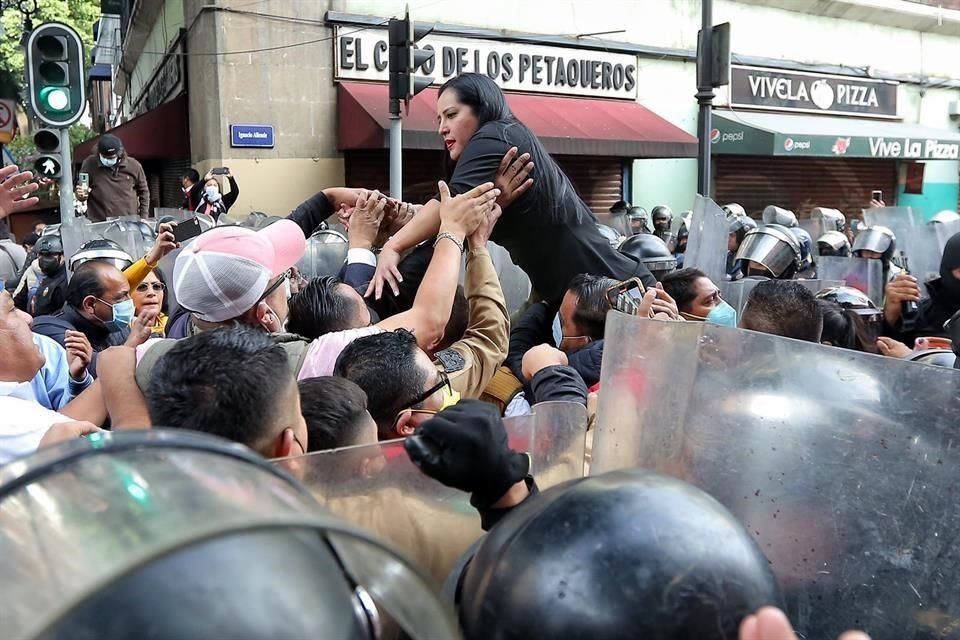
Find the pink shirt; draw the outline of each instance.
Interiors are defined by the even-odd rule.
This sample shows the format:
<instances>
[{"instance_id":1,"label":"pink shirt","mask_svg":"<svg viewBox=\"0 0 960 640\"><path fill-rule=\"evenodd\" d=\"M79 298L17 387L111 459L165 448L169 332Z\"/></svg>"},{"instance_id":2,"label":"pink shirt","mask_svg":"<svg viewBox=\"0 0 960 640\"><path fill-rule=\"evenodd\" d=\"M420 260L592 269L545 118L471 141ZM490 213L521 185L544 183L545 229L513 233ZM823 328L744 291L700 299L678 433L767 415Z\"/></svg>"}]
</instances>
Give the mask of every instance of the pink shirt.
<instances>
[{"instance_id":1,"label":"pink shirt","mask_svg":"<svg viewBox=\"0 0 960 640\"><path fill-rule=\"evenodd\" d=\"M361 337L378 334L384 331L378 327L371 326L357 329L352 329L326 334L315 340L310 344L302 366L297 378L299 380L333 375L335 365L338 357L347 346L355 340Z\"/></svg>"}]
</instances>

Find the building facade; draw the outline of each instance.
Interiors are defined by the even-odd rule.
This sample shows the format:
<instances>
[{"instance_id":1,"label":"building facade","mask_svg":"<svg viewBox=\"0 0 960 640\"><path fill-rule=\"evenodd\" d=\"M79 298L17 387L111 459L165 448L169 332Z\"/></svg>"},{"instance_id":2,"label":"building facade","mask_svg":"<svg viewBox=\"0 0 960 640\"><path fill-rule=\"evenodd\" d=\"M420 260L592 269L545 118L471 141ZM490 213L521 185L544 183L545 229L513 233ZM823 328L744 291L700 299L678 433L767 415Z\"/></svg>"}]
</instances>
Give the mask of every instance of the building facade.
<instances>
[{"instance_id":1,"label":"building facade","mask_svg":"<svg viewBox=\"0 0 960 640\"><path fill-rule=\"evenodd\" d=\"M388 181L386 55L385 20L403 10L397 2L378 0L279 0L253 4L244 0L126 0L121 7L119 48L111 79L120 104L110 125L149 172L154 206L177 206L182 169L229 166L242 191L232 214L260 211L282 215L321 187L342 184L386 188ZM960 10L926 3L862 0L714 0L715 23L731 22L733 85L718 92L713 137L715 199L741 202L755 214L762 204L779 204L805 215L814 206L836 207L854 216L875 189L890 203L915 206L929 216L958 204L960 81ZM538 134L594 211L601 214L620 197L648 208L665 203L676 211L692 208L696 187L695 47L700 16L700 0L488 1L479 4L447 0L411 4L411 17L436 28L422 43L436 51L430 74L438 84L461 71L488 73L506 90L511 108ZM442 143L435 130L436 85L416 98L404 118L404 186L407 199L427 198L442 173ZM78 149L78 160L92 149L93 141Z\"/></svg>"}]
</instances>

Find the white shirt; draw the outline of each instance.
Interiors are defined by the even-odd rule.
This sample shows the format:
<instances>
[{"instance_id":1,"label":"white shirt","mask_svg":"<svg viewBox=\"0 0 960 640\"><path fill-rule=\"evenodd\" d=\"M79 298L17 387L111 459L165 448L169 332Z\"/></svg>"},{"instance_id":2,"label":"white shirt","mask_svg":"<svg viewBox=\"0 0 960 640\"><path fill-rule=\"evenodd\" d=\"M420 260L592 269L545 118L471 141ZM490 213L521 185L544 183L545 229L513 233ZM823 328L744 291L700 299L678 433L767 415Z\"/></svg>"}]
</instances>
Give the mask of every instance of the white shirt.
<instances>
[{"instance_id":1,"label":"white shirt","mask_svg":"<svg viewBox=\"0 0 960 640\"><path fill-rule=\"evenodd\" d=\"M22 383L0 382L0 466L20 457L35 452L43 436L53 424L73 421L69 417L45 408L34 400L30 383Z\"/></svg>"}]
</instances>

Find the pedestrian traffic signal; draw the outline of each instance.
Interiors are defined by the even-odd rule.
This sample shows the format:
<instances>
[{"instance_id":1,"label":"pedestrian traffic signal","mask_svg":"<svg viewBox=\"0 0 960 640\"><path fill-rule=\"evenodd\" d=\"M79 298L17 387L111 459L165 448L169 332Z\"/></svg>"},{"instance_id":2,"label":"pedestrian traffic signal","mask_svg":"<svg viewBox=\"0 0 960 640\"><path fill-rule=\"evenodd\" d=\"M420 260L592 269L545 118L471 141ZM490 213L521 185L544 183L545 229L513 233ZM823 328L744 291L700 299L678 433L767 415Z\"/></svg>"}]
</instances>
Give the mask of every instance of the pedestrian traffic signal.
<instances>
[{"instance_id":1,"label":"pedestrian traffic signal","mask_svg":"<svg viewBox=\"0 0 960 640\"><path fill-rule=\"evenodd\" d=\"M50 179L59 179L62 174L63 159L62 155L60 131L51 129L40 129L34 135L34 143L39 155L33 164L34 173L40 177Z\"/></svg>"},{"instance_id":2,"label":"pedestrian traffic signal","mask_svg":"<svg viewBox=\"0 0 960 640\"><path fill-rule=\"evenodd\" d=\"M419 49L414 45L433 30L433 26L417 26L411 21L408 9L403 20L391 18L388 25L389 43L389 71L390 109L392 114L400 115L399 104L401 100L409 106L409 102L413 97L433 83L433 77L416 77L415 72L434 57L434 51L427 49Z\"/></svg>"},{"instance_id":3,"label":"pedestrian traffic signal","mask_svg":"<svg viewBox=\"0 0 960 640\"><path fill-rule=\"evenodd\" d=\"M82 42L75 30L62 23L46 23L33 30L28 40L26 54L26 67L28 84L29 103L36 117L49 126L64 127L71 125L79 119L85 107L84 54Z\"/></svg>"}]
</instances>

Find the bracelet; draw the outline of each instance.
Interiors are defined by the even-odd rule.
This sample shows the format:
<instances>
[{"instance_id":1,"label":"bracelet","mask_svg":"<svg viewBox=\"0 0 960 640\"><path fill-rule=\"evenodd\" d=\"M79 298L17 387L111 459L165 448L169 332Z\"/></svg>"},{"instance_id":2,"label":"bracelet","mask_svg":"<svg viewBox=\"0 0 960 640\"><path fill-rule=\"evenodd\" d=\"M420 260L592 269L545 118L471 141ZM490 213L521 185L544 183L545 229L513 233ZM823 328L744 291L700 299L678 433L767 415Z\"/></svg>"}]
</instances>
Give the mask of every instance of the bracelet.
<instances>
[{"instance_id":1,"label":"bracelet","mask_svg":"<svg viewBox=\"0 0 960 640\"><path fill-rule=\"evenodd\" d=\"M455 243L459 249L462 255L465 250L463 241L459 240L456 236L448 232L440 232L437 236L433 244L434 248L443 239L447 239Z\"/></svg>"}]
</instances>

